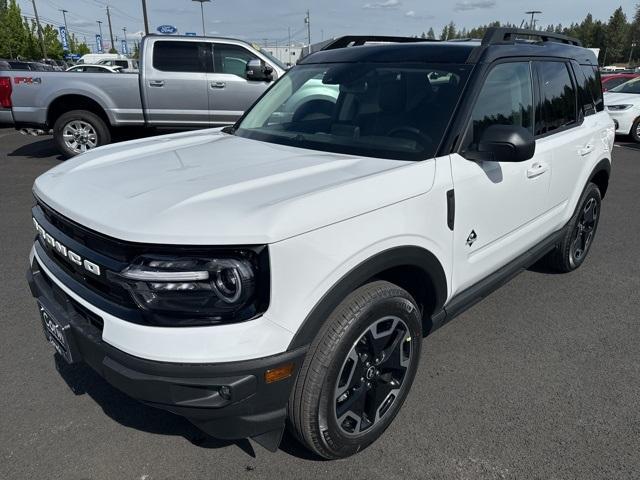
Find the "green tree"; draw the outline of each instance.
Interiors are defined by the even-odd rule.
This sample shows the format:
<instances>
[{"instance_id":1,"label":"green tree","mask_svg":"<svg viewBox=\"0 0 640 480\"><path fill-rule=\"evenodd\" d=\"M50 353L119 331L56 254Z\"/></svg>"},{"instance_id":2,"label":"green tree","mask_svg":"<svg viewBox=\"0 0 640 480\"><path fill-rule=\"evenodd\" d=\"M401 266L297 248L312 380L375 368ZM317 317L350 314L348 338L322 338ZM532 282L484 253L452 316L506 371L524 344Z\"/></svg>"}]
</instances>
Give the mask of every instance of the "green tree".
<instances>
[{"instance_id":1,"label":"green tree","mask_svg":"<svg viewBox=\"0 0 640 480\"><path fill-rule=\"evenodd\" d=\"M76 46L76 50L73 52L82 55L83 55L91 53L91 50L85 42L81 43Z\"/></svg>"},{"instance_id":2,"label":"green tree","mask_svg":"<svg viewBox=\"0 0 640 480\"><path fill-rule=\"evenodd\" d=\"M432 27L430 27L427 33L426 38L431 39L435 39L435 33Z\"/></svg>"},{"instance_id":3,"label":"green tree","mask_svg":"<svg viewBox=\"0 0 640 480\"><path fill-rule=\"evenodd\" d=\"M61 43L59 39L59 33L58 29L49 24L45 24L42 28L44 41L48 57L54 59L63 59L63 48Z\"/></svg>"},{"instance_id":4,"label":"green tree","mask_svg":"<svg viewBox=\"0 0 640 480\"><path fill-rule=\"evenodd\" d=\"M610 18L606 28L607 47L607 56L609 63L626 61L625 55L628 51L629 44L627 44L629 27L626 16L620 6L614 12Z\"/></svg>"},{"instance_id":5,"label":"green tree","mask_svg":"<svg viewBox=\"0 0 640 480\"><path fill-rule=\"evenodd\" d=\"M13 58L22 55L28 35L27 30L24 25L19 6L15 0L10 0L7 5L0 10L0 56L4 57Z\"/></svg>"}]
</instances>

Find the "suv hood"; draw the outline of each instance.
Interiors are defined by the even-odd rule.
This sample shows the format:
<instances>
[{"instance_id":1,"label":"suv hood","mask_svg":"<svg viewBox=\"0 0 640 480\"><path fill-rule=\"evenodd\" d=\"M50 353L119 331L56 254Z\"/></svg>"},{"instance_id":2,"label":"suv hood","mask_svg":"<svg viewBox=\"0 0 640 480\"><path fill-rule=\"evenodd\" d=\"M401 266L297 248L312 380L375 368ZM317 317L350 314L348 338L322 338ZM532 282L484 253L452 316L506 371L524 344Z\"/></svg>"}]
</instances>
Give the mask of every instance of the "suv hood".
<instances>
[{"instance_id":1,"label":"suv hood","mask_svg":"<svg viewBox=\"0 0 640 480\"><path fill-rule=\"evenodd\" d=\"M225 134L216 129L161 136L102 147L69 160L40 176L33 185L35 195L61 214L88 228L118 239L148 243L213 245L271 243L386 206L427 191L433 183L436 162L408 162L328 153L266 143Z\"/></svg>"}]
</instances>

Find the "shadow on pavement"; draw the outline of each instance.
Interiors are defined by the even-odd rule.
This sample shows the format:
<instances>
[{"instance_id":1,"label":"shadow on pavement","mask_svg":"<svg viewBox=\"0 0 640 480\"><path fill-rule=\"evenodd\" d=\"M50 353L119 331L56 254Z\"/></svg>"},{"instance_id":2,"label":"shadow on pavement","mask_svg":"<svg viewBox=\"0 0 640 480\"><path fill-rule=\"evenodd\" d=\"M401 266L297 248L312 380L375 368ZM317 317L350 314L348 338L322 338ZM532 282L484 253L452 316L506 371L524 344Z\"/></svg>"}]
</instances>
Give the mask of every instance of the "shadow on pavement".
<instances>
[{"instance_id":1,"label":"shadow on pavement","mask_svg":"<svg viewBox=\"0 0 640 480\"><path fill-rule=\"evenodd\" d=\"M51 137L42 137L42 139L21 146L8 154L9 157L20 156L35 158L53 158L62 162L64 159L57 149Z\"/></svg>"},{"instance_id":2,"label":"shadow on pavement","mask_svg":"<svg viewBox=\"0 0 640 480\"><path fill-rule=\"evenodd\" d=\"M230 441L216 439L203 432L183 418L166 411L148 406L126 395L113 387L89 367L83 364L69 365L56 353L54 357L57 370L75 395L89 395L102 409L110 418L127 427L146 432L164 435L181 436L194 445L203 448L217 449L227 447L234 444L252 458L256 456L252 444L247 440Z\"/></svg>"}]
</instances>

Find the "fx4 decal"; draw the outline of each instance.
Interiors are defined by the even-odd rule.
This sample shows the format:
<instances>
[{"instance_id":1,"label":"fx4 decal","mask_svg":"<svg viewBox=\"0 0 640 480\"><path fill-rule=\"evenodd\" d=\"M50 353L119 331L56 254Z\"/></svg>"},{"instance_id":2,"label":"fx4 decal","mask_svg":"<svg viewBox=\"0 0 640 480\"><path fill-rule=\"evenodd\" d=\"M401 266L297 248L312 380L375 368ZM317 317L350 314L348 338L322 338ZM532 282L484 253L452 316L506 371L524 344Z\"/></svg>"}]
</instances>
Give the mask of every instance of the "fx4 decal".
<instances>
[{"instance_id":1,"label":"fx4 decal","mask_svg":"<svg viewBox=\"0 0 640 480\"><path fill-rule=\"evenodd\" d=\"M42 82L41 78L39 77L14 77L14 84L16 85L23 84L28 85L37 84L41 84Z\"/></svg>"}]
</instances>

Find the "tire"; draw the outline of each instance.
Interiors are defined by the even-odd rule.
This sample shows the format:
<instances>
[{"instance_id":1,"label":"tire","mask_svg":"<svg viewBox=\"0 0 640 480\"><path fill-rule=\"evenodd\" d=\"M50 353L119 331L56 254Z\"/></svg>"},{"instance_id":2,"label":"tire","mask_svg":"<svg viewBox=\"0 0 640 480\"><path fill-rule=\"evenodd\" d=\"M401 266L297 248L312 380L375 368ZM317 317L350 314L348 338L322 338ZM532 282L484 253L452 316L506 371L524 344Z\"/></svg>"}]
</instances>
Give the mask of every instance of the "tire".
<instances>
[{"instance_id":1,"label":"tire","mask_svg":"<svg viewBox=\"0 0 640 480\"><path fill-rule=\"evenodd\" d=\"M634 122L631 128L630 135L635 142L640 143L640 118L639 118L634 121Z\"/></svg>"},{"instance_id":2,"label":"tire","mask_svg":"<svg viewBox=\"0 0 640 480\"><path fill-rule=\"evenodd\" d=\"M298 440L315 453L327 459L343 458L355 454L375 441L391 423L401 407L413 382L419 361L422 338L421 314L414 299L404 289L385 281L375 281L359 288L346 297L330 316L310 347L290 396L288 407L289 426ZM379 362L374 358L377 350ZM364 411L359 415L361 405Z\"/></svg>"},{"instance_id":3,"label":"tire","mask_svg":"<svg viewBox=\"0 0 640 480\"><path fill-rule=\"evenodd\" d=\"M84 110L74 110L62 114L56 121L53 128L53 135L56 145L65 158L69 158L99 146L108 144L111 140L111 133L107 125L102 118L91 112ZM65 140L65 133L70 134L76 131L77 137L69 140ZM75 144L78 148L73 148Z\"/></svg>"},{"instance_id":4,"label":"tire","mask_svg":"<svg viewBox=\"0 0 640 480\"><path fill-rule=\"evenodd\" d=\"M578 208L569 222L559 245L543 259L547 267L562 273L573 271L582 265L593 243L599 220L601 205L601 192L595 184L589 182L578 204Z\"/></svg>"}]
</instances>

